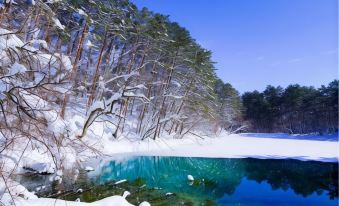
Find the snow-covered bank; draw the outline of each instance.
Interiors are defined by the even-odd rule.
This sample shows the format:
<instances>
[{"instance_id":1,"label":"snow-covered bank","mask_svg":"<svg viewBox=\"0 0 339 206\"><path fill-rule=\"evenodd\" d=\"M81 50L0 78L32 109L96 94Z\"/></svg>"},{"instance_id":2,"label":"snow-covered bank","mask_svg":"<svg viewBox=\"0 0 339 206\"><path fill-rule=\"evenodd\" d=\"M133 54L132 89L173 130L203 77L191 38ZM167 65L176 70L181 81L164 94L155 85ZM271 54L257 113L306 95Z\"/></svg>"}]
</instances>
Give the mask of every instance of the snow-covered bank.
<instances>
[{"instance_id":1,"label":"snow-covered bank","mask_svg":"<svg viewBox=\"0 0 339 206\"><path fill-rule=\"evenodd\" d=\"M3 181L0 181L0 205L4 205L7 206L11 205L20 206L134 206L126 200L126 197L131 194L126 190L122 196L116 195L109 197L90 203L86 203L78 201L67 201L58 199L48 198L39 198L32 192L30 192L24 187L18 183L9 179L5 185ZM5 190L5 188L8 188L7 192L3 193Z\"/></svg>"},{"instance_id":2,"label":"snow-covered bank","mask_svg":"<svg viewBox=\"0 0 339 206\"><path fill-rule=\"evenodd\" d=\"M18 206L133 206L132 204L128 203L124 197L120 196L112 196L90 203L78 202L74 201L70 201L60 200L49 198L42 198L30 199L26 200L21 198L15 198L15 205ZM12 201L10 197L4 197L8 199L7 203ZM6 200L2 199L3 202L6 202ZM8 193L5 194L8 195Z\"/></svg>"},{"instance_id":3,"label":"snow-covered bank","mask_svg":"<svg viewBox=\"0 0 339 206\"><path fill-rule=\"evenodd\" d=\"M190 136L184 139L160 139L156 141L151 140L140 142L133 142L126 140L107 142L105 144L105 152L111 155L122 155L126 154L137 155L172 156L193 157L228 158L243 158L248 157L264 159L282 159L313 160L327 162L338 162L338 141L334 140L338 137L334 135L323 136L305 135L271 134L247 133L245 134L233 134L231 135L223 134L218 137L201 139L194 136ZM115 148L113 151L108 148Z\"/></svg>"}]
</instances>

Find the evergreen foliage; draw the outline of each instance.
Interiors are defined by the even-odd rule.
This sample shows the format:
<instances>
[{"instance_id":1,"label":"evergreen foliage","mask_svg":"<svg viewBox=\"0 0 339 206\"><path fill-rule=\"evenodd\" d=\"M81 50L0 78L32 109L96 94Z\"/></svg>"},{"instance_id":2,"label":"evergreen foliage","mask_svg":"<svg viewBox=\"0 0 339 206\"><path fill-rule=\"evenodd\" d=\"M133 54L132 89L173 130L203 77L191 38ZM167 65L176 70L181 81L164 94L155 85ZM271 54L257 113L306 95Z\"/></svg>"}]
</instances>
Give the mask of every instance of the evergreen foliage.
<instances>
[{"instance_id":1,"label":"evergreen foliage","mask_svg":"<svg viewBox=\"0 0 339 206\"><path fill-rule=\"evenodd\" d=\"M258 132L278 132L301 133L311 133L315 132L320 133L332 133L338 131L338 80L334 80L327 85L316 89L312 87L301 86L297 84L291 85L284 89L280 87L269 86L262 92L255 91L251 92L247 92L242 95L242 99L244 108L244 113L245 119L250 120L251 124L251 130Z\"/></svg>"}]
</instances>

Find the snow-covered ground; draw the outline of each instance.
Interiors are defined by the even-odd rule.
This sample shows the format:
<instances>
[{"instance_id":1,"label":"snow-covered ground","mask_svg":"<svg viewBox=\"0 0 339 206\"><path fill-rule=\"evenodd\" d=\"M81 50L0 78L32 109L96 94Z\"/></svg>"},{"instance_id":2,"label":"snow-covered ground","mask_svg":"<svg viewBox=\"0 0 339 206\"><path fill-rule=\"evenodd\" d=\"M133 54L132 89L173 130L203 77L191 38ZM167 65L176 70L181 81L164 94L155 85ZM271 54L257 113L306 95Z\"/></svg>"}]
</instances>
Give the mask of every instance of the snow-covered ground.
<instances>
[{"instance_id":1,"label":"snow-covered ground","mask_svg":"<svg viewBox=\"0 0 339 206\"><path fill-rule=\"evenodd\" d=\"M141 142L125 140L106 142L104 149L106 154L116 155L120 156L128 153L134 155L171 156L194 157L227 158L243 158L250 157L264 159L286 159L286 158L302 160L313 160L327 162L337 162L339 149L338 140L338 134L318 136L316 135L293 135L278 133L280 134L255 133L233 134L229 135L225 133L219 136L211 138L206 138L202 139L193 135L188 136L184 139L159 139L156 141L151 140Z\"/></svg>"},{"instance_id":2,"label":"snow-covered ground","mask_svg":"<svg viewBox=\"0 0 339 206\"><path fill-rule=\"evenodd\" d=\"M128 203L124 196L112 196L108 197L101 200L90 203L86 203L74 201L68 201L60 200L49 198L38 198L36 197L28 199L27 200L22 198L14 198L15 200L15 205L18 206L132 206L132 204ZM6 193L2 200L2 202L11 202L11 197Z\"/></svg>"}]
</instances>

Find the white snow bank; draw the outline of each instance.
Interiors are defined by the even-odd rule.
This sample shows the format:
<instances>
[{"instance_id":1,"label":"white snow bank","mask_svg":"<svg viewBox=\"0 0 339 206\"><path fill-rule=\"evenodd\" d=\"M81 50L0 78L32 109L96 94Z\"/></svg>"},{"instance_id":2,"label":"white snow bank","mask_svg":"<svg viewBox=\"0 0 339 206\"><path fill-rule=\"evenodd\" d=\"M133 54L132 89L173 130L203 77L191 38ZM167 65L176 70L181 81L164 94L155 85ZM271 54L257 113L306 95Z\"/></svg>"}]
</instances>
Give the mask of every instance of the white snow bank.
<instances>
[{"instance_id":1,"label":"white snow bank","mask_svg":"<svg viewBox=\"0 0 339 206\"><path fill-rule=\"evenodd\" d=\"M243 133L238 135L247 137L266 138L283 139L287 139L306 140L310 140L329 141L338 141L338 133L328 134L324 135L312 134L295 134L277 133Z\"/></svg>"},{"instance_id":2,"label":"white snow bank","mask_svg":"<svg viewBox=\"0 0 339 206\"><path fill-rule=\"evenodd\" d=\"M127 191L124 192L123 196L113 196L105 198L101 200L90 203L85 203L77 201L68 201L56 199L48 198L38 198L37 196L30 192L24 187L18 183L9 179L6 183L9 189L6 188L4 183L0 180L0 202L6 205L27 206L134 206L125 199L130 193ZM10 192L8 194L8 189Z\"/></svg>"},{"instance_id":3,"label":"white snow bank","mask_svg":"<svg viewBox=\"0 0 339 206\"><path fill-rule=\"evenodd\" d=\"M75 201L70 201L60 200L48 198L42 198L26 200L21 198L16 198L15 201L15 205L18 206L133 206L132 204L128 203L126 199L121 196L111 196L98 201L93 202L91 203L87 203ZM0 200L4 200L4 198L8 198L9 200L10 196L9 198L7 192L6 195Z\"/></svg>"},{"instance_id":4,"label":"white snow bank","mask_svg":"<svg viewBox=\"0 0 339 206\"><path fill-rule=\"evenodd\" d=\"M14 197L20 197L25 200L30 199L37 199L37 196L30 192L23 186L17 182L10 179L9 178L6 182L0 181L0 193L1 195L4 194L3 196L0 196L0 203L4 203L9 202L5 200L9 200L12 198L8 195L10 194Z\"/></svg>"},{"instance_id":5,"label":"white snow bank","mask_svg":"<svg viewBox=\"0 0 339 206\"><path fill-rule=\"evenodd\" d=\"M107 154L116 155L125 154L153 156L171 156L194 157L225 158L244 158L248 157L264 159L286 159L286 158L302 160L313 160L327 162L338 162L338 141L333 140L333 136L296 135L280 134L266 134L246 133L248 134L235 134L229 135L225 133L218 137L201 139L197 137L188 135L185 139L158 139L155 141L151 140L140 142L133 142L128 140L112 141L104 141L103 151Z\"/></svg>"},{"instance_id":6,"label":"white snow bank","mask_svg":"<svg viewBox=\"0 0 339 206\"><path fill-rule=\"evenodd\" d=\"M49 162L37 162L36 160L30 159L26 157L25 158L23 162L23 166L25 169L34 171L38 173L46 173L51 174L55 172L55 168L54 165Z\"/></svg>"}]
</instances>

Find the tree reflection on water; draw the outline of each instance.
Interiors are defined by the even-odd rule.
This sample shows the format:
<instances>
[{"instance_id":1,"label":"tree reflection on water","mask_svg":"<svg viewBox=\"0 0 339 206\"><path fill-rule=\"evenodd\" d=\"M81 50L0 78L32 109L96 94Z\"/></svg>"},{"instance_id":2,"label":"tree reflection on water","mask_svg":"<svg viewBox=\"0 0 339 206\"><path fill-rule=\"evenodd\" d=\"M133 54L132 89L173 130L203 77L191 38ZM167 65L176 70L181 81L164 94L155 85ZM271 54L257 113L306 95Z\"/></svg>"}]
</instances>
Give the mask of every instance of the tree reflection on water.
<instances>
[{"instance_id":1,"label":"tree reflection on water","mask_svg":"<svg viewBox=\"0 0 339 206\"><path fill-rule=\"evenodd\" d=\"M292 189L294 193L306 197L314 193L321 194L325 192L331 200L338 197L338 165L335 163L326 163L311 161L285 160L264 160L247 158L243 159L187 158L179 157L137 157L124 162L118 162L112 161L106 164L101 168L102 173L98 176L94 177L96 183L104 183L116 179L129 179L133 180L137 177L141 177L146 180L148 186L165 188L170 191L174 191L190 193L198 193L216 197L220 197L225 194L232 195L245 177L249 180L254 180L259 183L266 182L271 185L273 191L279 189L285 190ZM193 175L197 181L190 187L185 180L187 174Z\"/></svg>"}]
</instances>

